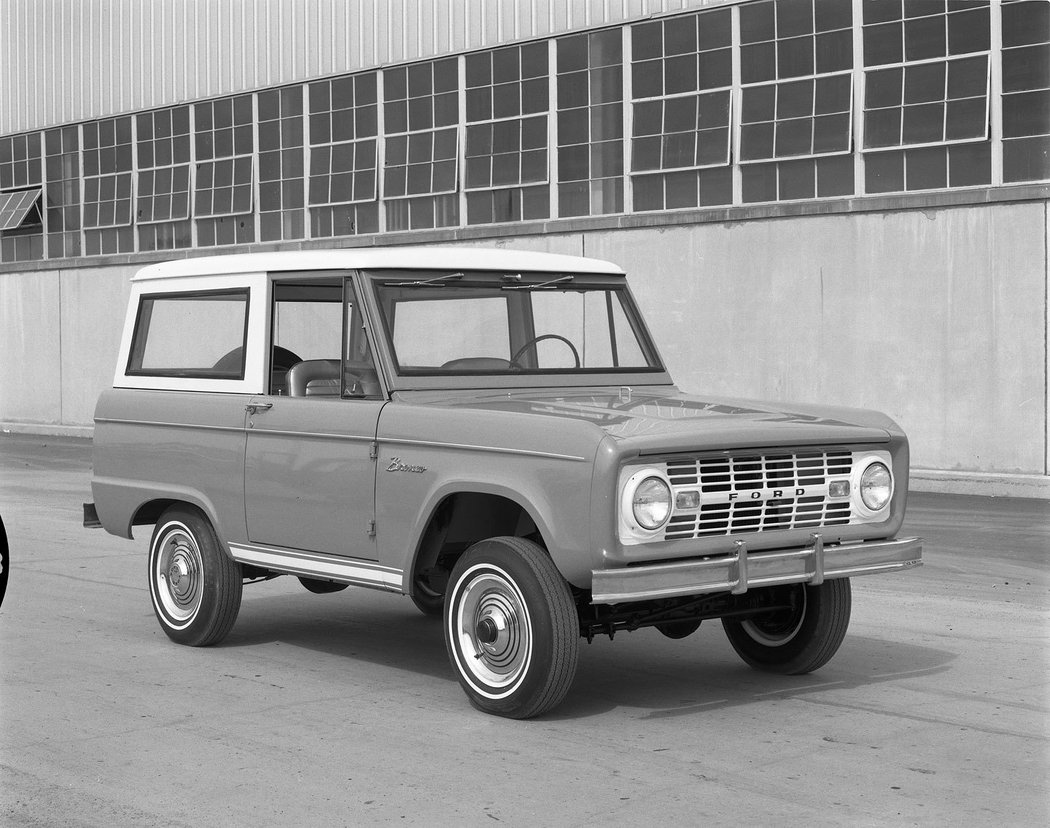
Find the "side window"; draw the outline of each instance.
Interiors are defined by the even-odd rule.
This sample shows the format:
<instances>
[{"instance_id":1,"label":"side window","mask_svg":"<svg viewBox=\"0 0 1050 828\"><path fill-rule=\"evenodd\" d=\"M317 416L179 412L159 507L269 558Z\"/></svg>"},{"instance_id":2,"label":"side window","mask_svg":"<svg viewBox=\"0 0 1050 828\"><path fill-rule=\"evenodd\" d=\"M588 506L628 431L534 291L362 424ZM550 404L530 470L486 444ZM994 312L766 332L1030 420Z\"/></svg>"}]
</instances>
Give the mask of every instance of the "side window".
<instances>
[{"instance_id":1,"label":"side window","mask_svg":"<svg viewBox=\"0 0 1050 828\"><path fill-rule=\"evenodd\" d=\"M141 297L127 370L128 375L224 379L240 380L244 378L245 352L249 297L247 289L178 294L147 295Z\"/></svg>"},{"instance_id":2,"label":"side window","mask_svg":"<svg viewBox=\"0 0 1050 828\"><path fill-rule=\"evenodd\" d=\"M270 376L270 394L296 397L367 397L380 395L379 384L349 278L322 275L315 281L275 282L273 292L271 371ZM346 365L341 374L341 364Z\"/></svg>"},{"instance_id":3,"label":"side window","mask_svg":"<svg viewBox=\"0 0 1050 828\"><path fill-rule=\"evenodd\" d=\"M313 383L311 396L338 396L338 370L342 329L342 279L330 279L313 284L301 283L275 283L273 288L272 339L270 393L278 395L306 396L307 386ZM305 378L300 388L292 389L289 375L292 369L304 361L311 364L298 369L297 376ZM335 383L322 385L321 380L328 379Z\"/></svg>"}]
</instances>

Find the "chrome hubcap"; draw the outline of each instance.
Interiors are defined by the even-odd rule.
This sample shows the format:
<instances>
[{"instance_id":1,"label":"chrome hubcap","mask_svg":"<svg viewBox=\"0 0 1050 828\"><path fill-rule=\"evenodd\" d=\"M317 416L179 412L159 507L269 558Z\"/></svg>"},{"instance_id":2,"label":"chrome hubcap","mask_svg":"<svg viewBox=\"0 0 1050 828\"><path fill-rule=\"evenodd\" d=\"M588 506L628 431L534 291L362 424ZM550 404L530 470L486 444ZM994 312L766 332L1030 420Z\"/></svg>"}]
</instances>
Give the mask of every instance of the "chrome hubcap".
<instances>
[{"instance_id":1,"label":"chrome hubcap","mask_svg":"<svg viewBox=\"0 0 1050 828\"><path fill-rule=\"evenodd\" d=\"M531 659L532 640L528 614L522 596L512 581L492 572L483 572L470 579L462 591L453 623L462 663L467 672L482 683L493 688L503 688L515 683L526 670Z\"/></svg>"},{"instance_id":2,"label":"chrome hubcap","mask_svg":"<svg viewBox=\"0 0 1050 828\"><path fill-rule=\"evenodd\" d=\"M200 552L191 534L180 526L171 528L158 542L159 548L155 565L158 598L165 612L176 622L187 621L195 615L200 604L203 587L203 567Z\"/></svg>"}]
</instances>

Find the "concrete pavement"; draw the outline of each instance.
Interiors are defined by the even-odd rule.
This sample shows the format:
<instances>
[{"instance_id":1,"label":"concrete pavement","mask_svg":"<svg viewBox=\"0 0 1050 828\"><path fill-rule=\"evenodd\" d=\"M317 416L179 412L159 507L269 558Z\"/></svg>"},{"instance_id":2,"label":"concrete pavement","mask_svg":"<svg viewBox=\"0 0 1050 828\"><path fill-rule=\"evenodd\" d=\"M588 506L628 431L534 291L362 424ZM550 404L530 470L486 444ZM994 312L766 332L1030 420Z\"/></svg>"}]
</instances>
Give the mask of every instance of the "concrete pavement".
<instances>
[{"instance_id":1,"label":"concrete pavement","mask_svg":"<svg viewBox=\"0 0 1050 828\"><path fill-rule=\"evenodd\" d=\"M1050 505L1043 501L914 495L905 531L926 536L925 567L908 573L854 579L853 621L842 649L824 669L805 677L775 677L751 671L735 656L716 622L681 642L647 629L582 646L579 675L565 704L543 720L515 722L483 716L469 707L448 665L439 624L418 614L408 599L356 590L313 596L288 577L246 588L239 621L224 645L204 650L170 644L153 617L144 574L148 526L132 542L81 528L80 503L89 499L90 444L69 438L0 435L0 508L11 544L10 584L0 612L0 824L16 826L349 825L558 825L692 823L723 825L1042 825L1048 822Z\"/></svg>"}]
</instances>

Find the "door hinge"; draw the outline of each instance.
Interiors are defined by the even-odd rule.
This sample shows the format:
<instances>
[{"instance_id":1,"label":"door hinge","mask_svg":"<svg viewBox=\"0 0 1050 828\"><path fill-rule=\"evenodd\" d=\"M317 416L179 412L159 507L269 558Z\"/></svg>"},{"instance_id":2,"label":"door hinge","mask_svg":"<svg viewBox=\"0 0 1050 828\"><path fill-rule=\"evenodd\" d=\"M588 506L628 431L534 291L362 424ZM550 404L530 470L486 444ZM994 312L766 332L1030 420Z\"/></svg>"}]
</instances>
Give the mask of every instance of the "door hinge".
<instances>
[{"instance_id":1,"label":"door hinge","mask_svg":"<svg viewBox=\"0 0 1050 828\"><path fill-rule=\"evenodd\" d=\"M373 539L376 535L376 523L374 519L368 521L368 536Z\"/></svg>"},{"instance_id":2,"label":"door hinge","mask_svg":"<svg viewBox=\"0 0 1050 828\"><path fill-rule=\"evenodd\" d=\"M375 461L378 457L378 445L375 441L370 444L369 459Z\"/></svg>"}]
</instances>

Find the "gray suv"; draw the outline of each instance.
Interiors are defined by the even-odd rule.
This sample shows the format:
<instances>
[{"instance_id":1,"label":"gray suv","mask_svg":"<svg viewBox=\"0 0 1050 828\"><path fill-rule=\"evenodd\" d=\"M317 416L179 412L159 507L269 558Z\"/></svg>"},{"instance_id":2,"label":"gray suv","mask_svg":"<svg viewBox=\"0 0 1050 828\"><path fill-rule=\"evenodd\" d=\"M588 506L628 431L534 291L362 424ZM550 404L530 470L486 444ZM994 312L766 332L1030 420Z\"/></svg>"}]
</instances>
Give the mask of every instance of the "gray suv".
<instances>
[{"instance_id":1,"label":"gray suv","mask_svg":"<svg viewBox=\"0 0 1050 828\"><path fill-rule=\"evenodd\" d=\"M146 267L135 276L113 386L99 397L95 419L93 497L86 520L128 539L136 525L155 525L148 555L148 580L155 614L170 639L193 647L219 643L235 623L244 584L287 573L315 593L362 586L408 595L422 612L442 617L450 662L471 703L488 713L524 719L548 711L564 698L574 678L580 639L650 626L673 639L688 636L706 619L719 619L739 656L758 669L804 674L828 662L844 638L850 615L850 577L908 569L922 563L919 539L895 537L904 518L908 473L908 440L893 420L872 411L686 396L673 385L618 266L590 259L506 250L408 248L287 252L188 259Z\"/></svg>"}]
</instances>

